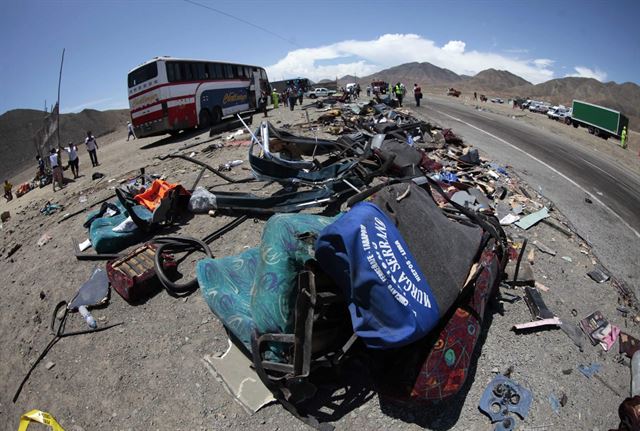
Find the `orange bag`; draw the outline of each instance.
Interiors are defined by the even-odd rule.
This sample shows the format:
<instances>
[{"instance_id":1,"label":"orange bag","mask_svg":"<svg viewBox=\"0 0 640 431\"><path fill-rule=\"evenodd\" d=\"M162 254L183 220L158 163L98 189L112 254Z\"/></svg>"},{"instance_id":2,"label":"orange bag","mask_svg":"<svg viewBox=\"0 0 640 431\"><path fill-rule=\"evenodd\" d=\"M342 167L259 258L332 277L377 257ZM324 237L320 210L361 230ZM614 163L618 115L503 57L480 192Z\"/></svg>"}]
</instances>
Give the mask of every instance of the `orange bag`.
<instances>
[{"instance_id":1,"label":"orange bag","mask_svg":"<svg viewBox=\"0 0 640 431\"><path fill-rule=\"evenodd\" d=\"M151 211L154 211L159 205L162 199L168 196L169 192L175 189L181 195L190 196L190 193L179 184L172 184L160 179L153 181L152 185L146 190L144 192L134 196L135 201L139 204L144 206Z\"/></svg>"}]
</instances>

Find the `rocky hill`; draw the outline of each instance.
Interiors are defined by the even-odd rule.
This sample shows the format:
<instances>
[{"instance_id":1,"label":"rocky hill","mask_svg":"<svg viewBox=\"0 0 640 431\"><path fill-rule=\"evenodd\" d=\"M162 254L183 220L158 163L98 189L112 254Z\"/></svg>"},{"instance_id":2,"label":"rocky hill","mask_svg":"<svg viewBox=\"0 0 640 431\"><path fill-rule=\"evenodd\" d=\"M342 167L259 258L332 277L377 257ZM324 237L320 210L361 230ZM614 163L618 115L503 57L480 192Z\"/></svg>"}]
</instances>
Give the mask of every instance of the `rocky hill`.
<instances>
[{"instance_id":1,"label":"rocky hill","mask_svg":"<svg viewBox=\"0 0 640 431\"><path fill-rule=\"evenodd\" d=\"M450 70L436 66L427 62L420 63L416 62L412 62L390 68L371 75L357 79L360 82L368 83L374 80L382 80L393 83L398 82L402 82L412 87L414 83L418 83L423 86L428 85L442 85L461 81L465 79ZM344 77L339 79L340 85L342 85Z\"/></svg>"},{"instance_id":2,"label":"rocky hill","mask_svg":"<svg viewBox=\"0 0 640 431\"><path fill-rule=\"evenodd\" d=\"M464 82L464 87L470 89L474 89L478 91L496 91L509 89L514 87L531 85L531 83L512 73L504 70L488 69L480 72Z\"/></svg>"},{"instance_id":3,"label":"rocky hill","mask_svg":"<svg viewBox=\"0 0 640 431\"><path fill-rule=\"evenodd\" d=\"M580 78L570 77L555 79L535 85L508 71L492 69L483 70L474 76L458 75L450 70L442 68L426 62L422 63L412 62L386 69L372 75L358 78L357 82L365 85L375 79L382 79L388 82L404 82L410 89L414 83L419 83L424 90L438 92L447 87L454 87L468 93L476 91L484 93L491 97L523 97L540 99L556 104L570 105L573 99L577 99L605 106L622 112L629 117L632 130L640 130L640 86L630 82L619 84L613 82L603 83L591 78ZM348 82L355 82L355 77L349 76L338 79L341 86Z\"/></svg>"},{"instance_id":4,"label":"rocky hill","mask_svg":"<svg viewBox=\"0 0 640 431\"><path fill-rule=\"evenodd\" d=\"M0 171L4 176L11 177L31 165L35 165L36 148L34 141L34 137L38 130L42 127L43 121L47 113L43 111L27 109L16 109L7 112L0 116L0 151L2 155L0 159ZM128 109L118 110L101 111L86 109L79 113L60 114L60 138L62 145L71 141L78 143L83 142L87 131L92 131L94 136L98 137L126 127L126 123L130 118Z\"/></svg>"}]
</instances>

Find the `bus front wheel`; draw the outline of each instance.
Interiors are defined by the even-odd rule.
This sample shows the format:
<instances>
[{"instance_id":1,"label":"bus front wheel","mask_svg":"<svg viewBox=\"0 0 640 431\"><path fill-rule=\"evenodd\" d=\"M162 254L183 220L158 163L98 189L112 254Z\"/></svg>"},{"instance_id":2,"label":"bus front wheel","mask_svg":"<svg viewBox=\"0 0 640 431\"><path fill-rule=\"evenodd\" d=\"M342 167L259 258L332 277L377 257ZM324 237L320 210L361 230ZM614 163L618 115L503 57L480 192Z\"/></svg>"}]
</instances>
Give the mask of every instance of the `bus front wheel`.
<instances>
[{"instance_id":1,"label":"bus front wheel","mask_svg":"<svg viewBox=\"0 0 640 431\"><path fill-rule=\"evenodd\" d=\"M204 108L200 110L199 119L199 128L203 128L202 129L210 127L212 123L212 119L211 114L208 109Z\"/></svg>"},{"instance_id":2,"label":"bus front wheel","mask_svg":"<svg viewBox=\"0 0 640 431\"><path fill-rule=\"evenodd\" d=\"M213 111L213 118L212 120L213 124L218 124L221 122L222 118L222 111L220 107L215 107Z\"/></svg>"}]
</instances>

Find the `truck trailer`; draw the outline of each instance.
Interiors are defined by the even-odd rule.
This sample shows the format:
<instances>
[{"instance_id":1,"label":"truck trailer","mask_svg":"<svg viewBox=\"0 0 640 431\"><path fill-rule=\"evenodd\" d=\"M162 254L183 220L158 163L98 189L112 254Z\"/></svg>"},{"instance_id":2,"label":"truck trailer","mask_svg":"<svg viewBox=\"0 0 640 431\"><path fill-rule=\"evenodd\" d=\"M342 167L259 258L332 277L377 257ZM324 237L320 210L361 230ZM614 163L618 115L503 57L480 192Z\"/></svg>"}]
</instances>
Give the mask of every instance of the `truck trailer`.
<instances>
[{"instance_id":1,"label":"truck trailer","mask_svg":"<svg viewBox=\"0 0 640 431\"><path fill-rule=\"evenodd\" d=\"M623 128L628 126L628 118L621 113L612 109L574 99L572 106L571 124L576 128L581 127L587 128L590 133L605 139L612 137L620 139Z\"/></svg>"}]
</instances>

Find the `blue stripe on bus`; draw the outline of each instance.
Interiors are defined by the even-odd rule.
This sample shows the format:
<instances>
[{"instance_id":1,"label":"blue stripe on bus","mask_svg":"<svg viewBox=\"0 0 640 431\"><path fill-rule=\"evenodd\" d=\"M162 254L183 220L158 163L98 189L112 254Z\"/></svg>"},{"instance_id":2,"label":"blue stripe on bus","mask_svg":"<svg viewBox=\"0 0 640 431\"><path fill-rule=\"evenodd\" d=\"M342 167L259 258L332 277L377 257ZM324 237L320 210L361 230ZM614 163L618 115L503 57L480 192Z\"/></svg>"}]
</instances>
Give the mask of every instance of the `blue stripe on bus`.
<instances>
[{"instance_id":1,"label":"blue stripe on bus","mask_svg":"<svg viewBox=\"0 0 640 431\"><path fill-rule=\"evenodd\" d=\"M213 108L217 106L221 107L223 110L234 107L238 105L247 105L249 102L249 91L247 87L235 87L237 88L217 89L207 90L203 91L200 97L201 109L206 108L213 112Z\"/></svg>"}]
</instances>

